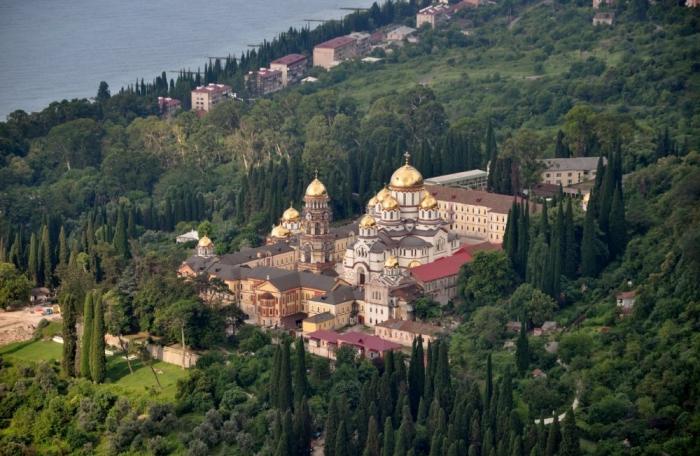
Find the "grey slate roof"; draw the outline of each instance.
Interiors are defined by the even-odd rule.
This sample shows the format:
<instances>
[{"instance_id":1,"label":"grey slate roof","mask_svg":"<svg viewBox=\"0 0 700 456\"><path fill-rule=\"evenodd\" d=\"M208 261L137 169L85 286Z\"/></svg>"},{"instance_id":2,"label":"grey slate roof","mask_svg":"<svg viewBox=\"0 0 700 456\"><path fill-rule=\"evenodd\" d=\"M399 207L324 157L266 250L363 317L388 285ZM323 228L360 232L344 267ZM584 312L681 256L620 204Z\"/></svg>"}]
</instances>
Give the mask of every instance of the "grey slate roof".
<instances>
[{"instance_id":1,"label":"grey slate roof","mask_svg":"<svg viewBox=\"0 0 700 456\"><path fill-rule=\"evenodd\" d=\"M261 246L253 248L248 248L234 253L222 255L220 258L221 263L232 265L237 265L249 262L258 258L263 258L269 254L274 255L291 252L293 249L290 245L285 242L279 242L274 244Z\"/></svg>"},{"instance_id":2,"label":"grey slate roof","mask_svg":"<svg viewBox=\"0 0 700 456\"><path fill-rule=\"evenodd\" d=\"M399 246L403 248L415 248L430 247L431 245L430 243L418 237L414 236L406 236L399 242Z\"/></svg>"},{"instance_id":3,"label":"grey slate roof","mask_svg":"<svg viewBox=\"0 0 700 456\"><path fill-rule=\"evenodd\" d=\"M322 312L324 313L317 314L313 316L309 317L308 317L304 320L311 323L319 323L327 321L332 320L336 317L329 312Z\"/></svg>"},{"instance_id":4,"label":"grey slate roof","mask_svg":"<svg viewBox=\"0 0 700 456\"><path fill-rule=\"evenodd\" d=\"M539 162L543 163L548 171L558 171L581 170L596 170L599 157L575 157L573 158L556 158L538 159ZM607 159L603 158L604 165Z\"/></svg>"},{"instance_id":5,"label":"grey slate roof","mask_svg":"<svg viewBox=\"0 0 700 456\"><path fill-rule=\"evenodd\" d=\"M329 291L324 295L312 298L313 302L314 301L335 305L343 303L350 301L355 300L355 291L352 287L348 286L341 285L335 289Z\"/></svg>"}]
</instances>

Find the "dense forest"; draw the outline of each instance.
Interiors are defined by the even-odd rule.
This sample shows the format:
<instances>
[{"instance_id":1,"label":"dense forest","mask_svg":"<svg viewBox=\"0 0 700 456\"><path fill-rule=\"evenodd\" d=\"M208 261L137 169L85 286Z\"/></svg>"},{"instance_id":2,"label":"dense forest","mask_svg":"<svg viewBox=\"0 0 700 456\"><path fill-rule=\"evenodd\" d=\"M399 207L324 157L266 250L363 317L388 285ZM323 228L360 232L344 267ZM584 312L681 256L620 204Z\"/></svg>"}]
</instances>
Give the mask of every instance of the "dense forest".
<instances>
[{"instance_id":1,"label":"dense forest","mask_svg":"<svg viewBox=\"0 0 700 456\"><path fill-rule=\"evenodd\" d=\"M700 15L676 2L616 2L614 27L592 27L590 6L567 2L505 2L461 11L445 28L419 30L420 41L377 53L380 63L347 62L330 72L312 70L320 80L253 101L229 100L201 118L186 110L169 119L158 117L156 96L169 94L187 102L194 85L217 80L242 88L242 74L288 52L309 52L315 43L354 30L372 30L390 23L411 23L418 2L387 2L312 30L292 30L238 58L206 63L205 71L158 78L113 92L102 83L95 100L58 101L39 113L14 112L0 126L0 307L12 308L24 303L31 286L58 287L64 327L41 329L39 339L54 329L64 335L61 360L34 361L0 355L0 454L307 454L311 440L329 455L462 455L691 454L700 447L700 347L699 343L700 223ZM512 195L536 185L540 170L537 157L603 156L587 212L562 194L542 203L542 212L532 214L527 203L512 205L503 252L481 253L460 272L458 298L442 309L426 299L415 304L419 319L455 322L455 329L444 340L372 363L340 351L335 363L306 354L298 341L243 325L237 308L204 305L202 295L222 293L221 283L179 280L173 272L192 247L175 245L174 236L195 227L212 236L219 254L258 243L292 200L296 207L315 169L328 188L336 220L346 220L364 211L364 203L386 182L407 149L425 177L490 165L489 189ZM139 333L210 352L178 380L171 397L160 383L133 395L116 384L140 365L157 380L159 375L145 352L116 375L114 361L103 358L100 333L120 335ZM563 332L549 338L506 332L507 321L519 321L525 331L555 319ZM613 295L623 290L637 290L635 312L621 319ZM535 420L565 413L564 420L545 426Z\"/></svg>"}]
</instances>

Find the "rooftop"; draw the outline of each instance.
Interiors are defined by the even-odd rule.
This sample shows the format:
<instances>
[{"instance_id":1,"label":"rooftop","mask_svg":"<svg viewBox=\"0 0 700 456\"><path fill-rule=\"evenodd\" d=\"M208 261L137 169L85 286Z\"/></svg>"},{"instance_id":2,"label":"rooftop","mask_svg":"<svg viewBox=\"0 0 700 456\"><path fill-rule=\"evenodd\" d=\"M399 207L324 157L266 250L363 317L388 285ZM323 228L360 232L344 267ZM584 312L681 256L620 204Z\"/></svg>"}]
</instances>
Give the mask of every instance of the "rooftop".
<instances>
[{"instance_id":1,"label":"rooftop","mask_svg":"<svg viewBox=\"0 0 700 456\"><path fill-rule=\"evenodd\" d=\"M631 299L636 297L636 291L623 291L625 292L620 292L616 295L617 299Z\"/></svg>"},{"instance_id":2,"label":"rooftop","mask_svg":"<svg viewBox=\"0 0 700 456\"><path fill-rule=\"evenodd\" d=\"M446 14L451 11L450 5L442 4L432 5L425 8L419 10L418 14L427 15L433 15Z\"/></svg>"},{"instance_id":3,"label":"rooftop","mask_svg":"<svg viewBox=\"0 0 700 456\"><path fill-rule=\"evenodd\" d=\"M473 178L487 177L488 173L486 171L475 169L461 172L438 176L432 177L425 180L425 184L444 184L459 181L466 179Z\"/></svg>"},{"instance_id":4,"label":"rooftop","mask_svg":"<svg viewBox=\"0 0 700 456\"><path fill-rule=\"evenodd\" d=\"M408 332L414 334L423 334L431 336L436 336L444 332L444 328L420 322L414 321L394 319L390 319L380 323L376 324L376 326L385 328Z\"/></svg>"},{"instance_id":5,"label":"rooftop","mask_svg":"<svg viewBox=\"0 0 700 456\"><path fill-rule=\"evenodd\" d=\"M600 157L577 157L573 158L554 158L538 159L539 162L543 163L548 171L558 171L581 170L594 170L597 168L597 164ZM602 162L606 163L607 161L604 157Z\"/></svg>"},{"instance_id":6,"label":"rooftop","mask_svg":"<svg viewBox=\"0 0 700 456\"><path fill-rule=\"evenodd\" d=\"M463 246L450 256L441 258L426 264L412 268L409 271L412 276L423 283L430 282L438 279L457 275L462 265L472 261L474 255L480 251L499 250L500 246L486 242L481 244L467 245Z\"/></svg>"},{"instance_id":7,"label":"rooftop","mask_svg":"<svg viewBox=\"0 0 700 456\"><path fill-rule=\"evenodd\" d=\"M490 208L492 212L507 214L510 210L514 200L522 202L522 198L476 190L438 186L426 186L426 190L430 192L438 201L446 201L485 207Z\"/></svg>"},{"instance_id":8,"label":"rooftop","mask_svg":"<svg viewBox=\"0 0 700 456\"><path fill-rule=\"evenodd\" d=\"M223 93L232 92L232 87L224 84L217 84L211 83L206 86L199 86L192 90L193 93Z\"/></svg>"},{"instance_id":9,"label":"rooftop","mask_svg":"<svg viewBox=\"0 0 700 456\"><path fill-rule=\"evenodd\" d=\"M319 44L315 46L315 48L324 49L334 49L346 46L347 45L355 43L356 40L354 38L347 36L340 36Z\"/></svg>"},{"instance_id":10,"label":"rooftop","mask_svg":"<svg viewBox=\"0 0 700 456\"><path fill-rule=\"evenodd\" d=\"M336 317L335 316L329 312L323 312L306 318L304 321L311 323L319 323L332 320Z\"/></svg>"},{"instance_id":11,"label":"rooftop","mask_svg":"<svg viewBox=\"0 0 700 456\"><path fill-rule=\"evenodd\" d=\"M271 62L271 65L291 65L306 60L306 56L299 54L288 54Z\"/></svg>"},{"instance_id":12,"label":"rooftop","mask_svg":"<svg viewBox=\"0 0 700 456\"><path fill-rule=\"evenodd\" d=\"M338 335L337 340L342 344L347 344L362 347L363 349L378 352L382 352L390 350L399 349L403 346L399 344L388 341L377 336L367 334L358 332L349 332L347 333Z\"/></svg>"}]
</instances>

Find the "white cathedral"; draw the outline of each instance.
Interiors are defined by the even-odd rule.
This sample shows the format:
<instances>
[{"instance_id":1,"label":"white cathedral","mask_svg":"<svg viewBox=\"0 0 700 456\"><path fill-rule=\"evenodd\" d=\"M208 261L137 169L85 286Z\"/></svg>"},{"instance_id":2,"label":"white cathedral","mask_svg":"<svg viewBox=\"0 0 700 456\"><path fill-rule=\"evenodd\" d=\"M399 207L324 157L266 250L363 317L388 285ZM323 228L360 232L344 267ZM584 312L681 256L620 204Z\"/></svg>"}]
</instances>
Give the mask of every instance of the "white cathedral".
<instances>
[{"instance_id":1,"label":"white cathedral","mask_svg":"<svg viewBox=\"0 0 700 456\"><path fill-rule=\"evenodd\" d=\"M410 268L435 261L440 258L451 255L459 248L460 243L456 234L450 231L448 222L440 218L437 200L425 189L421 173L409 163L410 154L405 153L405 164L393 173L389 186L384 188L367 203L367 214L360 219L356 241L347 247L342 267L343 278L352 285L364 285L384 283L390 286L398 284Z\"/></svg>"}]
</instances>

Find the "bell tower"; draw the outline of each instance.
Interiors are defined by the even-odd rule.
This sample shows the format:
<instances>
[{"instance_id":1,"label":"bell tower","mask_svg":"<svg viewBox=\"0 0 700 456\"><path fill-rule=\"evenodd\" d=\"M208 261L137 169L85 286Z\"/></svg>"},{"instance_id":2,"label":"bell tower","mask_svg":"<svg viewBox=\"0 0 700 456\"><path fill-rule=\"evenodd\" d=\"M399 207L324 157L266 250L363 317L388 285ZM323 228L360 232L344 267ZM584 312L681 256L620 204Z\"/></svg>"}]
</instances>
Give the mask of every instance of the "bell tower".
<instances>
[{"instance_id":1,"label":"bell tower","mask_svg":"<svg viewBox=\"0 0 700 456\"><path fill-rule=\"evenodd\" d=\"M329 197L325 186L318 178L318 173L316 172L315 178L307 187L304 198L304 207L302 211L302 229L299 238L299 269L320 273L324 271L334 269L334 264L332 256L334 249L334 243L330 233L330 224L332 215L329 203Z\"/></svg>"}]
</instances>

